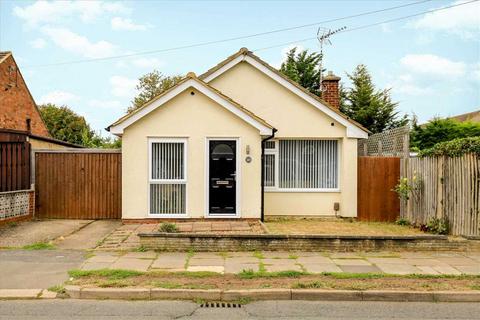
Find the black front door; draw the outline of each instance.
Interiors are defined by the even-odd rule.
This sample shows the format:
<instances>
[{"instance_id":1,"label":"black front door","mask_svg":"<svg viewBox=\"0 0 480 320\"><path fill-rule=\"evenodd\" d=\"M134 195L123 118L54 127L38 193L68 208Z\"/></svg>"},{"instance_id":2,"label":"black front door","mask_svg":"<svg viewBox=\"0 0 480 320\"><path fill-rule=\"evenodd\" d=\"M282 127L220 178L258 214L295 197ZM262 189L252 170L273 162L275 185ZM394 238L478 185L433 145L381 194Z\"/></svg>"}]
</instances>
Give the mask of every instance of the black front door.
<instances>
[{"instance_id":1,"label":"black front door","mask_svg":"<svg viewBox=\"0 0 480 320\"><path fill-rule=\"evenodd\" d=\"M209 140L209 214L214 215L235 215L236 211L236 140Z\"/></svg>"}]
</instances>

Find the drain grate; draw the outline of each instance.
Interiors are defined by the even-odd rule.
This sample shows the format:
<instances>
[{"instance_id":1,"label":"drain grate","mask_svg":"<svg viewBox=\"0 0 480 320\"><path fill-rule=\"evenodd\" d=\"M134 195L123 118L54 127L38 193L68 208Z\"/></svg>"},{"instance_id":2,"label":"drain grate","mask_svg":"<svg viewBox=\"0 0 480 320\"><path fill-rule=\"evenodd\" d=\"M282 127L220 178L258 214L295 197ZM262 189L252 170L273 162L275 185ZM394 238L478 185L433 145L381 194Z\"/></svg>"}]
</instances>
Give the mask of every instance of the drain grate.
<instances>
[{"instance_id":1,"label":"drain grate","mask_svg":"<svg viewBox=\"0 0 480 320\"><path fill-rule=\"evenodd\" d=\"M201 308L241 308L241 304L236 303L220 302L206 302L201 304Z\"/></svg>"}]
</instances>

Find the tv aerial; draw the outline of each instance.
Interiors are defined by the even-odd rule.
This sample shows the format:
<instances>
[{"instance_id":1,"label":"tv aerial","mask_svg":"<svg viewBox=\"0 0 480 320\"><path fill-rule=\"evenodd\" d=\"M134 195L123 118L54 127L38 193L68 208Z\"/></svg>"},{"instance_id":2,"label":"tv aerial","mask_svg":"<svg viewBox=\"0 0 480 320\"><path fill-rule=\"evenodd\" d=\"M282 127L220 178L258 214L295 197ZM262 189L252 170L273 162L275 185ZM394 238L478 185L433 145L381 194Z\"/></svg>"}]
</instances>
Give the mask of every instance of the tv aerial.
<instances>
[{"instance_id":1,"label":"tv aerial","mask_svg":"<svg viewBox=\"0 0 480 320\"><path fill-rule=\"evenodd\" d=\"M320 92L323 91L322 81L323 75L322 76L323 64L323 47L326 45L332 45L332 42L330 41L330 37L335 34L343 31L346 29L346 25L342 27L337 29L332 30L327 28L319 27L317 31L317 38L319 42L320 46L320 52L321 56L320 63L319 69L320 67L320 76L319 82L320 80L319 88Z\"/></svg>"}]
</instances>

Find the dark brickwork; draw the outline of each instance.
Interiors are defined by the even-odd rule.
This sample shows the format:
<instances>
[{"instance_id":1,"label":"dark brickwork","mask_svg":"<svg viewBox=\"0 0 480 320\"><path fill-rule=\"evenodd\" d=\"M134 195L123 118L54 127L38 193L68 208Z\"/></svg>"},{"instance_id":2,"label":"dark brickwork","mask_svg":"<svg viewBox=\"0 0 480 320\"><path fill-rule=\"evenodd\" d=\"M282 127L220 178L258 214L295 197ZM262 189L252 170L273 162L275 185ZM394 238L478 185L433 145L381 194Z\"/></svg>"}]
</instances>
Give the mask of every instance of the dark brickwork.
<instances>
[{"instance_id":1,"label":"dark brickwork","mask_svg":"<svg viewBox=\"0 0 480 320\"><path fill-rule=\"evenodd\" d=\"M149 233L139 234L141 245L148 249L164 251L211 251L215 252L226 251L252 251L256 250L275 251L339 251L344 252L367 251L392 251L405 250L428 251L459 251L480 250L480 241L462 240L450 241L446 236L418 236L384 237L327 236L313 235L300 235L296 236L278 235L222 235L200 234L181 234Z\"/></svg>"},{"instance_id":2,"label":"dark brickwork","mask_svg":"<svg viewBox=\"0 0 480 320\"><path fill-rule=\"evenodd\" d=\"M339 94L339 82L341 78L336 76L331 72L330 72L323 78L322 83L323 88L322 93L322 99L333 107L337 109L339 109L340 105Z\"/></svg>"},{"instance_id":3,"label":"dark brickwork","mask_svg":"<svg viewBox=\"0 0 480 320\"><path fill-rule=\"evenodd\" d=\"M0 65L0 129L11 129L24 131L28 131L27 119L30 119L30 126L32 134L46 137L50 137L47 129L40 116L39 112L13 57L10 53Z\"/></svg>"}]
</instances>

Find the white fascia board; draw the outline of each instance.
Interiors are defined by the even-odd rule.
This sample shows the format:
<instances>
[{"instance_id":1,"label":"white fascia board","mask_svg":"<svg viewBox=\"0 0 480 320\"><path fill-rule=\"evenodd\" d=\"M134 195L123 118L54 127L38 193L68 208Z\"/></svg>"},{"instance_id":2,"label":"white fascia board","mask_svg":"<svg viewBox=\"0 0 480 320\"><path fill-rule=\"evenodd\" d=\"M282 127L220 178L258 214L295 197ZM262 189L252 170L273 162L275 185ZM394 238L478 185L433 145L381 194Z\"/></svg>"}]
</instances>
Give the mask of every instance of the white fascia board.
<instances>
[{"instance_id":1,"label":"white fascia board","mask_svg":"<svg viewBox=\"0 0 480 320\"><path fill-rule=\"evenodd\" d=\"M368 133L358 127L347 120L337 113L310 96L297 87L257 61L249 56L241 55L228 63L204 79L207 83L214 79L239 63L245 61L271 78L300 97L302 98L347 128L347 137L352 138L359 138L364 139L368 138Z\"/></svg>"},{"instance_id":2,"label":"white fascia board","mask_svg":"<svg viewBox=\"0 0 480 320\"><path fill-rule=\"evenodd\" d=\"M213 91L209 89L195 80L190 79L175 88L157 100L154 101L150 104L122 122L110 128L110 133L118 135L122 135L125 128L129 126L154 110L167 102L182 92L191 87L196 89L245 121L259 130L261 135L269 135L272 133L272 129L264 125L248 114L244 112L222 97Z\"/></svg>"}]
</instances>

